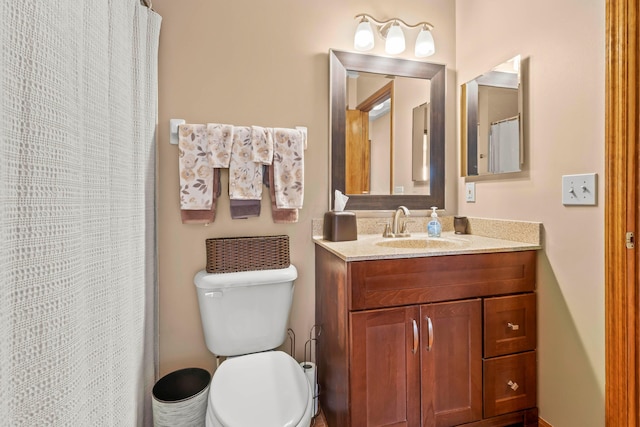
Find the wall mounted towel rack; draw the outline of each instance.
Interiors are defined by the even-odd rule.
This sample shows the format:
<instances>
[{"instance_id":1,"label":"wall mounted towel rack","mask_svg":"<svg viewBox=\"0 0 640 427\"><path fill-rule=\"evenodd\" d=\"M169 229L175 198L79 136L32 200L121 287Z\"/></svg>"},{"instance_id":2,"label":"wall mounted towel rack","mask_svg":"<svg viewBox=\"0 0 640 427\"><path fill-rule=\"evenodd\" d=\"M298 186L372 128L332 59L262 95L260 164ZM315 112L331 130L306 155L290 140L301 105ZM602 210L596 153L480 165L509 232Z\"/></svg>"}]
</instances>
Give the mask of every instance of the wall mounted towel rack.
<instances>
[{"instance_id":1,"label":"wall mounted towel rack","mask_svg":"<svg viewBox=\"0 0 640 427\"><path fill-rule=\"evenodd\" d=\"M173 145L178 145L178 126L187 122L183 119L170 119L169 124L170 138L169 142ZM303 132L305 136L305 149L307 148L306 144L307 140L307 127L301 126L295 126L295 129L299 130Z\"/></svg>"}]
</instances>

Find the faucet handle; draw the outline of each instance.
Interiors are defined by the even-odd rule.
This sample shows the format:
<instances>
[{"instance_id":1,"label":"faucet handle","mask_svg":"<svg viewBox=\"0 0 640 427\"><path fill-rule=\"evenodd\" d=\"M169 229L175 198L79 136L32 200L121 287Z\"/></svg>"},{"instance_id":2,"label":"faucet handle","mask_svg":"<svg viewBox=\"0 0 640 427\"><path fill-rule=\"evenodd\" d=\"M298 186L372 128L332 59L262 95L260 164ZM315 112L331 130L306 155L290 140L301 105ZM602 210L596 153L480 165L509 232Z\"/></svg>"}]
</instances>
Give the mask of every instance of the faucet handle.
<instances>
[{"instance_id":1,"label":"faucet handle","mask_svg":"<svg viewBox=\"0 0 640 427\"><path fill-rule=\"evenodd\" d=\"M393 233L391 231L391 227L389 222L387 221L383 222L379 222L379 224L383 224L384 225L384 229L382 235L382 237L388 238L390 237L394 237Z\"/></svg>"}]
</instances>

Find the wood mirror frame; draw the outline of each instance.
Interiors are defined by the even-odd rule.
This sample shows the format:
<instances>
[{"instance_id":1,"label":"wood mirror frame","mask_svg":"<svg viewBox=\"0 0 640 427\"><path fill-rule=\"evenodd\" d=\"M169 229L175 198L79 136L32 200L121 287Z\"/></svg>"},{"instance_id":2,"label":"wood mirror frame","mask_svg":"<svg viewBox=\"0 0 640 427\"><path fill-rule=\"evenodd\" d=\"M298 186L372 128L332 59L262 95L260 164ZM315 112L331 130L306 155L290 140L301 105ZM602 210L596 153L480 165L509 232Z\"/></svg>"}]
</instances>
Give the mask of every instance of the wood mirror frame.
<instances>
[{"instance_id":1,"label":"wood mirror frame","mask_svg":"<svg viewBox=\"0 0 640 427\"><path fill-rule=\"evenodd\" d=\"M346 210L395 210L398 206L403 205L410 209L427 209L432 206L444 209L444 183L445 173L444 169L445 133L445 84L446 66L439 64L332 50L329 54L330 58L330 147L331 159L330 206L333 210L335 189L345 193L345 143L346 135L347 71L355 71L424 79L430 80L431 124L430 165L430 195L349 195Z\"/></svg>"}]
</instances>

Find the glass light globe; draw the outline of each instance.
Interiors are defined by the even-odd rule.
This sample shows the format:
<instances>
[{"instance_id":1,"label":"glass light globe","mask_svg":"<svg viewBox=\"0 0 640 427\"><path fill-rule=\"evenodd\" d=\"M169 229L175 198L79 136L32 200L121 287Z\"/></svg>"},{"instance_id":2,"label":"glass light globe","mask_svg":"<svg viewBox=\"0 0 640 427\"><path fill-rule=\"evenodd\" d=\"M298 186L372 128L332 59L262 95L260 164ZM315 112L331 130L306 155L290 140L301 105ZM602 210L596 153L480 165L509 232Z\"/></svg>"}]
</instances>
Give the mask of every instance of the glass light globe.
<instances>
[{"instance_id":1,"label":"glass light globe","mask_svg":"<svg viewBox=\"0 0 640 427\"><path fill-rule=\"evenodd\" d=\"M374 35L369 20L363 19L359 24L356 30L354 38L354 48L359 51L366 51L371 50L374 46Z\"/></svg>"},{"instance_id":2,"label":"glass light globe","mask_svg":"<svg viewBox=\"0 0 640 427\"><path fill-rule=\"evenodd\" d=\"M422 28L417 37L415 47L415 57L427 57L433 55L435 52L435 44L431 33L427 28Z\"/></svg>"},{"instance_id":3,"label":"glass light globe","mask_svg":"<svg viewBox=\"0 0 640 427\"><path fill-rule=\"evenodd\" d=\"M405 49L405 40L404 35L398 23L396 23L391 25L388 31L386 38L385 51L389 54L397 54L402 53Z\"/></svg>"}]
</instances>

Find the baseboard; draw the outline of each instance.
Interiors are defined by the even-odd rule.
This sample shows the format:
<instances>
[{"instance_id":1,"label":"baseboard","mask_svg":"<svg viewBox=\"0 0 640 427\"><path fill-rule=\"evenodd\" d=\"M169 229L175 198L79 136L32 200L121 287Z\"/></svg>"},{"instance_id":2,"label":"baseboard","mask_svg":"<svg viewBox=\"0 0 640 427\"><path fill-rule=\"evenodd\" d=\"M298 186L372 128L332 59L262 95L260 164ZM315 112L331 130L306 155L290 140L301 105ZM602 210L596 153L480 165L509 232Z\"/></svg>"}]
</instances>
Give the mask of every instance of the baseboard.
<instances>
[{"instance_id":1,"label":"baseboard","mask_svg":"<svg viewBox=\"0 0 640 427\"><path fill-rule=\"evenodd\" d=\"M539 418L539 427L554 427L542 418Z\"/></svg>"}]
</instances>

